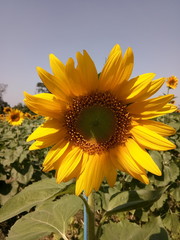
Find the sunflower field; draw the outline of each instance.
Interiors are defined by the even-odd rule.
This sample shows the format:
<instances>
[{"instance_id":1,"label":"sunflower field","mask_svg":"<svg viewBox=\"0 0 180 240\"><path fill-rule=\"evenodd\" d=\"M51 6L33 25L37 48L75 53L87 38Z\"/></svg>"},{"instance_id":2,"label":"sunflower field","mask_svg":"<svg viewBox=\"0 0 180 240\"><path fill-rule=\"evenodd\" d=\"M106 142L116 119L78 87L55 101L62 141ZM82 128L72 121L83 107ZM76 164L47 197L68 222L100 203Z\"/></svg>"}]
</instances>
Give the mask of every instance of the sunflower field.
<instances>
[{"instance_id":1,"label":"sunflower field","mask_svg":"<svg viewBox=\"0 0 180 240\"><path fill-rule=\"evenodd\" d=\"M84 220L83 217L83 196L78 197L74 195L75 189L73 180L65 183L57 184L54 176L54 171L47 173L42 172L42 163L48 151L47 148L41 150L31 151L29 149L31 143L26 142L27 137L44 121L42 117L31 118L26 117L20 126L15 126L11 125L1 117L0 124L0 191L0 239L15 240L32 240L83 239ZM142 240L146 239L153 240L176 240L180 239L179 211L180 209L179 173L180 131L180 114L176 112L158 118L158 121L164 122L176 129L176 134L168 138L178 147L172 150L163 152L159 151L148 151L162 172L162 176L158 176L148 173L150 184L146 185L126 174L119 171L115 186L111 189L105 181L104 181L99 190L94 194L95 216L96 239L106 240L111 239Z\"/></svg>"}]
</instances>

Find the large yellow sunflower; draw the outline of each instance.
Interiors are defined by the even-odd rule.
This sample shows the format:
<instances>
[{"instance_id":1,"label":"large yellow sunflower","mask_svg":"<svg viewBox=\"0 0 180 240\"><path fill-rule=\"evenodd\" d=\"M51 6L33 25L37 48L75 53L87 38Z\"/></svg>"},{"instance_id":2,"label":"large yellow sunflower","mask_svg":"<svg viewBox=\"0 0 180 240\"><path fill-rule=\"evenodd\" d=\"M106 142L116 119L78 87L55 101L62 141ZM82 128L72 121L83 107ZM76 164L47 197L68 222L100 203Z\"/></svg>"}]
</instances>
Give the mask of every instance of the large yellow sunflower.
<instances>
[{"instance_id":1,"label":"large yellow sunflower","mask_svg":"<svg viewBox=\"0 0 180 240\"><path fill-rule=\"evenodd\" d=\"M56 174L57 182L67 181L73 178L76 178L76 194L79 195L83 190L87 196L94 190L98 190L103 179L106 178L109 185L112 186L116 183L117 170L124 171L144 183L150 183L145 172L148 171L159 176L161 172L145 149L150 149L163 151L176 148L174 144L167 140L164 136L168 136L175 133L174 129L164 124L150 119L175 111L176 107L168 102L174 97L171 94L151 99L147 99L161 87L165 80L164 78L153 80L155 74L151 73L143 74L129 80L133 67L134 62L132 49L129 47L123 56L119 45L115 45L111 51L100 75L98 74L94 63L86 51L77 54L77 66L74 66L74 62L71 57L65 65L57 58L52 54L50 54L50 64L53 74L47 72L41 68L37 67L38 74L45 85L51 93L42 93L33 96L25 92L25 102L29 108L37 114L41 115L46 117L46 121L29 136L28 141L37 140L29 147L32 150L53 146L48 153L43 164L44 171L56 170Z\"/></svg>"},{"instance_id":2,"label":"large yellow sunflower","mask_svg":"<svg viewBox=\"0 0 180 240\"><path fill-rule=\"evenodd\" d=\"M15 109L11 109L11 110L7 116L6 117L7 122L12 125L17 126L17 125L21 125L21 123L22 123L24 119L24 115L23 112L19 111L21 110Z\"/></svg>"}]
</instances>

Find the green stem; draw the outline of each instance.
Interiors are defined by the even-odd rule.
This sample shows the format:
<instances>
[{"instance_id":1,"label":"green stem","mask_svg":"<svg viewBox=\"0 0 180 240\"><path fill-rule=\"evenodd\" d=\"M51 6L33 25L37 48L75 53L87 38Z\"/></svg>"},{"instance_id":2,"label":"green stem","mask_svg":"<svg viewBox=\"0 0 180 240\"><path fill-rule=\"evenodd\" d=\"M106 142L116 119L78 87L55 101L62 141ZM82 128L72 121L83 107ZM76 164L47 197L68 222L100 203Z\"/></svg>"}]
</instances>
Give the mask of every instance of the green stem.
<instances>
[{"instance_id":1,"label":"green stem","mask_svg":"<svg viewBox=\"0 0 180 240\"><path fill-rule=\"evenodd\" d=\"M88 232L88 240L96 240L95 235L95 224L94 207L93 194L92 194L88 197L88 201L86 201L86 199L82 196L80 196L80 197L83 201L86 207L88 222L87 230ZM84 234L86 234L85 232Z\"/></svg>"},{"instance_id":2,"label":"green stem","mask_svg":"<svg viewBox=\"0 0 180 240\"><path fill-rule=\"evenodd\" d=\"M105 221L107 218L107 216L103 216L101 220L97 229L96 235L95 239L97 240L100 239L102 232L101 233L102 229L102 226Z\"/></svg>"}]
</instances>

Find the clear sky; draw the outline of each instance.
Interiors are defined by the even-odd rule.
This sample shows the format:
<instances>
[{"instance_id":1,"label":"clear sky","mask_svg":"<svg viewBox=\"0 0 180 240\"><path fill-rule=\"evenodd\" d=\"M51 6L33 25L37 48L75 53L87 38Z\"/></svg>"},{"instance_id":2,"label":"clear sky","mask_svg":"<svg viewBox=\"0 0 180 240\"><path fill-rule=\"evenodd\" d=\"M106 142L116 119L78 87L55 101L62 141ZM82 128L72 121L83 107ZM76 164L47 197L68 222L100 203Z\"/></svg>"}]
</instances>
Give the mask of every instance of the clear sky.
<instances>
[{"instance_id":1,"label":"clear sky","mask_svg":"<svg viewBox=\"0 0 180 240\"><path fill-rule=\"evenodd\" d=\"M98 72L100 71L111 48L117 43L121 45L123 52L129 46L133 48L135 56L135 64L132 77L144 73L153 72L157 74L157 78L175 75L180 79L180 0L88 0L0 0L0 83L8 84L7 90L3 97L11 106L23 101L23 90L31 94L35 94L36 84L40 81L36 72L36 66L40 66L50 72L48 54L53 53L65 63L69 57L75 58L76 52L86 49L96 64ZM179 83L178 89L169 92L180 96L180 85ZM165 85L157 94L160 95L167 92ZM176 100L176 104L180 104L180 97Z\"/></svg>"}]
</instances>

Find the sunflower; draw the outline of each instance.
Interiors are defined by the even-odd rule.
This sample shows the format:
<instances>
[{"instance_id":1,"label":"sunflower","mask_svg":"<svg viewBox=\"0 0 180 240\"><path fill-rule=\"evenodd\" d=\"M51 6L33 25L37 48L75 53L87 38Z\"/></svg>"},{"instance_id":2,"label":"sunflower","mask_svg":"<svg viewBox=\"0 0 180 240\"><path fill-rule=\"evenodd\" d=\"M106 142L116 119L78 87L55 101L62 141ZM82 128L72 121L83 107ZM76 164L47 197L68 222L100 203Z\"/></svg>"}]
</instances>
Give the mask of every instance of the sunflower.
<instances>
[{"instance_id":1,"label":"sunflower","mask_svg":"<svg viewBox=\"0 0 180 240\"><path fill-rule=\"evenodd\" d=\"M21 123L22 123L24 119L24 115L23 112L19 111L21 110L16 109L12 109L6 117L7 122L10 124L15 126L16 125L21 125Z\"/></svg>"},{"instance_id":2,"label":"sunflower","mask_svg":"<svg viewBox=\"0 0 180 240\"><path fill-rule=\"evenodd\" d=\"M32 117L33 116L29 113L27 111L24 115L25 118L31 119Z\"/></svg>"},{"instance_id":3,"label":"sunflower","mask_svg":"<svg viewBox=\"0 0 180 240\"><path fill-rule=\"evenodd\" d=\"M5 115L4 114L0 114L0 120L4 121L3 120L5 119Z\"/></svg>"},{"instance_id":4,"label":"sunflower","mask_svg":"<svg viewBox=\"0 0 180 240\"><path fill-rule=\"evenodd\" d=\"M178 84L178 78L176 76L172 76L168 78L166 82L167 87L169 88L176 89L176 88Z\"/></svg>"},{"instance_id":5,"label":"sunflower","mask_svg":"<svg viewBox=\"0 0 180 240\"><path fill-rule=\"evenodd\" d=\"M74 177L76 180L76 196L84 191L87 196L94 190L98 190L105 177L110 186L115 185L118 170L125 172L144 183L149 184L146 170L160 177L161 171L147 152L146 149L158 150L162 151L176 148L175 145L164 137L174 134L175 130L171 127L159 122L150 119L175 111L176 107L168 102L174 97L171 94L149 99L163 84L165 80L164 78L153 80L156 74L152 73L143 74L129 80L133 67L134 62L132 49L128 48L123 56L119 45L115 45L110 52L101 74L98 74L94 63L86 51L77 53L77 67L71 57L65 65L54 55L50 53L50 64L53 74L50 74L38 66L37 69L39 76L51 93L43 93L35 95L25 94L25 102L29 108L37 114L46 117L46 121L40 126L28 137L27 141L37 140L30 147L31 150L39 149L52 146L45 159L43 165L43 170L46 171L56 170L56 178L58 183L68 181Z\"/></svg>"},{"instance_id":6,"label":"sunflower","mask_svg":"<svg viewBox=\"0 0 180 240\"><path fill-rule=\"evenodd\" d=\"M10 107L4 107L3 110L4 113L7 114L10 112L11 112L12 108Z\"/></svg>"}]
</instances>

